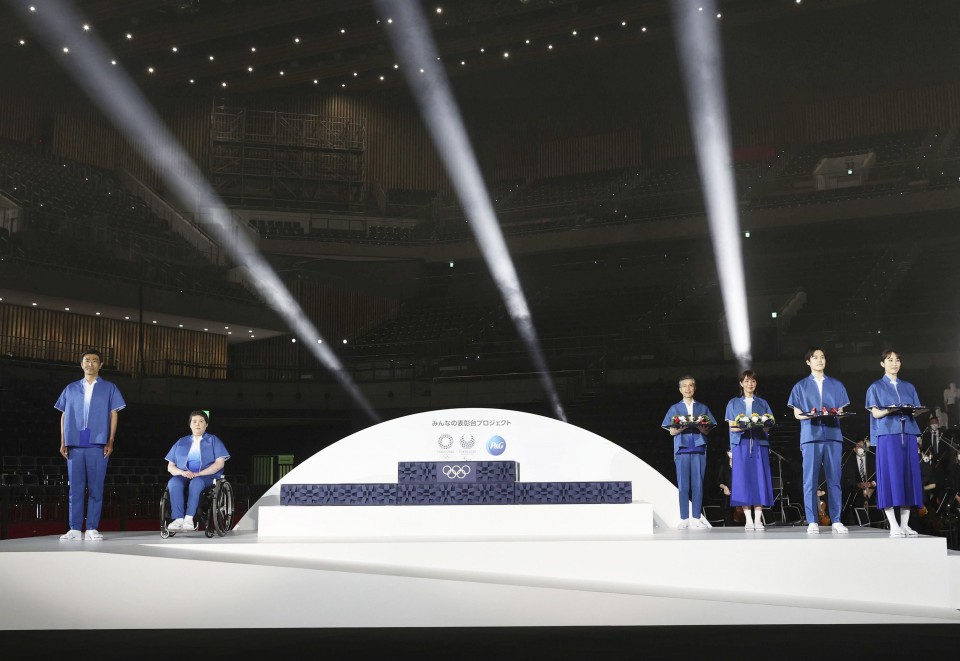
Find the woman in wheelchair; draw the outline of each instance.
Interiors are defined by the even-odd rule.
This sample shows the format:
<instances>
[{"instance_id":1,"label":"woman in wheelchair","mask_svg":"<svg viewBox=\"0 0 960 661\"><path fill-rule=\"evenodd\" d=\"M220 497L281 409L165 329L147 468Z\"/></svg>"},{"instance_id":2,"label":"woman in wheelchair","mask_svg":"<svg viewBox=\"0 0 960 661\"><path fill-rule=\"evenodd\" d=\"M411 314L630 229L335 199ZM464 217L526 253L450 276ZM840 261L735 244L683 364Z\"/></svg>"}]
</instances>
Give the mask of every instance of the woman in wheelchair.
<instances>
[{"instance_id":1,"label":"woman in wheelchair","mask_svg":"<svg viewBox=\"0 0 960 661\"><path fill-rule=\"evenodd\" d=\"M193 519L197 512L201 494L207 488L213 485L215 479L222 477L224 464L230 456L221 440L217 436L206 433L209 420L207 415L204 411L195 410L190 413L189 425L192 433L179 439L164 458L168 461L168 472L172 475L167 485L172 521L165 528L170 531L195 530L195 524Z\"/></svg>"}]
</instances>

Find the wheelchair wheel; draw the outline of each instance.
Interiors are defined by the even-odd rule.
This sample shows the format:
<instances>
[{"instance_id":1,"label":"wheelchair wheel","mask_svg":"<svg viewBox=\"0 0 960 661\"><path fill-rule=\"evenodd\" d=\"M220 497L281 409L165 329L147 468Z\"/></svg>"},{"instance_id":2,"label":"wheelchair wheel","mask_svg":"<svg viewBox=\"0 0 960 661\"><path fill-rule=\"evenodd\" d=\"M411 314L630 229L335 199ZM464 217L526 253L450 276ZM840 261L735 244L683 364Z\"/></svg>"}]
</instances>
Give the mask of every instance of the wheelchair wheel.
<instances>
[{"instance_id":1,"label":"wheelchair wheel","mask_svg":"<svg viewBox=\"0 0 960 661\"><path fill-rule=\"evenodd\" d=\"M232 528L234 509L234 503L232 487L226 480L216 482L211 504L209 521L207 528L208 536L212 536L212 531L222 537Z\"/></svg>"},{"instance_id":2,"label":"wheelchair wheel","mask_svg":"<svg viewBox=\"0 0 960 661\"><path fill-rule=\"evenodd\" d=\"M170 506L169 492L165 489L160 501L160 515L161 527L160 534L162 539L166 539L177 534L167 529L167 524L170 518L171 509Z\"/></svg>"}]
</instances>

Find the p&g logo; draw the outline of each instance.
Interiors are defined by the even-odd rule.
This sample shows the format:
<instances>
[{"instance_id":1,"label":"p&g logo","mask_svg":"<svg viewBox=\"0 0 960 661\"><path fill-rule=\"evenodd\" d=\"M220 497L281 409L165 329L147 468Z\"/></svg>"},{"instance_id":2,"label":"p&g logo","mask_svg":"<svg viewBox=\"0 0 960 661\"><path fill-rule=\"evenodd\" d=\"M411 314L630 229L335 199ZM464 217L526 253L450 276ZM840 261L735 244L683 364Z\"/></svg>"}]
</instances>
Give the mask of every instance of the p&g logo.
<instances>
[{"instance_id":1,"label":"p&g logo","mask_svg":"<svg viewBox=\"0 0 960 661\"><path fill-rule=\"evenodd\" d=\"M506 450L506 442L502 437L495 435L490 438L486 443L486 448L488 453L495 456L501 455Z\"/></svg>"}]
</instances>

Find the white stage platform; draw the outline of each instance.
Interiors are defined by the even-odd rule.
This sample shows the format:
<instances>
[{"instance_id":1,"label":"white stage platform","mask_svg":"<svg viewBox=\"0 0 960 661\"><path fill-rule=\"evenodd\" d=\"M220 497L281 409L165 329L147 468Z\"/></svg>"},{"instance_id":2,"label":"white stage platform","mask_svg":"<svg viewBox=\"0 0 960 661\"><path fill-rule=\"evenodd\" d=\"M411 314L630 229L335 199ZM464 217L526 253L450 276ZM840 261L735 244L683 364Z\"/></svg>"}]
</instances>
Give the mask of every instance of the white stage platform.
<instances>
[{"instance_id":1,"label":"white stage platform","mask_svg":"<svg viewBox=\"0 0 960 661\"><path fill-rule=\"evenodd\" d=\"M362 541L319 542L314 540L258 537L256 533L233 532L222 538L206 539L202 533L181 534L163 541L157 533L112 533L101 543L62 543L55 537L0 541L0 626L4 629L95 629L355 627L445 627L650 625L960 623L960 555L947 551L943 538L890 539L883 530L853 528L849 535L808 536L804 528L776 528L749 534L738 528L695 531L657 530L649 536L606 540L571 538L546 541L518 537L511 541L443 541L408 538L382 542ZM205 609L202 621L187 604L207 592L217 605Z\"/></svg>"},{"instance_id":2,"label":"white stage platform","mask_svg":"<svg viewBox=\"0 0 960 661\"><path fill-rule=\"evenodd\" d=\"M639 539L654 532L653 507L650 503L633 502L624 504L569 504L561 506L540 505L386 506L367 507L263 506L259 507L258 532L260 537L280 538L287 537L308 538L318 541L391 541L415 534L418 539L492 541L527 540L564 540L570 538L570 531L576 530L578 539L626 539L625 531L631 531L631 537Z\"/></svg>"}]
</instances>

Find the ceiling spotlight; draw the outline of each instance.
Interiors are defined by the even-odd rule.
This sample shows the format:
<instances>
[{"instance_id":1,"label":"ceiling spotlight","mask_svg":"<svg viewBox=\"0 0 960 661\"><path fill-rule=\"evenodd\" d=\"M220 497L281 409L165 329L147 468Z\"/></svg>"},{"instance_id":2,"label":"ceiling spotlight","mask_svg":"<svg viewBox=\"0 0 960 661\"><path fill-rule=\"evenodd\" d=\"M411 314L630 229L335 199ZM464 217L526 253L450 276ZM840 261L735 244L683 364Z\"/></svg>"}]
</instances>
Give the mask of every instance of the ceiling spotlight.
<instances>
[{"instance_id":1,"label":"ceiling spotlight","mask_svg":"<svg viewBox=\"0 0 960 661\"><path fill-rule=\"evenodd\" d=\"M251 47L251 52L256 52L256 47Z\"/></svg>"},{"instance_id":2,"label":"ceiling spotlight","mask_svg":"<svg viewBox=\"0 0 960 661\"><path fill-rule=\"evenodd\" d=\"M147 71L148 71L149 74L153 74L155 70L154 69L153 67L148 67Z\"/></svg>"},{"instance_id":3,"label":"ceiling spotlight","mask_svg":"<svg viewBox=\"0 0 960 661\"><path fill-rule=\"evenodd\" d=\"M189 79L189 84L193 84L195 83L194 79Z\"/></svg>"},{"instance_id":4,"label":"ceiling spotlight","mask_svg":"<svg viewBox=\"0 0 960 661\"><path fill-rule=\"evenodd\" d=\"M345 34L346 32L346 30L345 29L341 29L340 32L341 34Z\"/></svg>"},{"instance_id":5,"label":"ceiling spotlight","mask_svg":"<svg viewBox=\"0 0 960 661\"><path fill-rule=\"evenodd\" d=\"M227 81L226 83L225 81L221 83L221 87L226 88L227 86Z\"/></svg>"},{"instance_id":6,"label":"ceiling spotlight","mask_svg":"<svg viewBox=\"0 0 960 661\"><path fill-rule=\"evenodd\" d=\"M387 21L388 24L392 24L392 18L388 18Z\"/></svg>"},{"instance_id":7,"label":"ceiling spotlight","mask_svg":"<svg viewBox=\"0 0 960 661\"><path fill-rule=\"evenodd\" d=\"M82 26L84 31L89 31L90 29L90 28L89 24L85 24Z\"/></svg>"},{"instance_id":8,"label":"ceiling spotlight","mask_svg":"<svg viewBox=\"0 0 960 661\"><path fill-rule=\"evenodd\" d=\"M294 41L295 44L299 44L300 43L300 39L299 37L295 37L293 41Z\"/></svg>"},{"instance_id":9,"label":"ceiling spotlight","mask_svg":"<svg viewBox=\"0 0 960 661\"><path fill-rule=\"evenodd\" d=\"M578 34L576 30L573 30L572 32L572 36L577 36L577 34Z\"/></svg>"},{"instance_id":10,"label":"ceiling spotlight","mask_svg":"<svg viewBox=\"0 0 960 661\"><path fill-rule=\"evenodd\" d=\"M27 42L23 39L20 39L19 42L20 45L25 45L26 43Z\"/></svg>"},{"instance_id":11,"label":"ceiling spotlight","mask_svg":"<svg viewBox=\"0 0 960 661\"><path fill-rule=\"evenodd\" d=\"M215 57L213 55L209 55L209 61L211 61L211 62L215 60Z\"/></svg>"},{"instance_id":12,"label":"ceiling spotlight","mask_svg":"<svg viewBox=\"0 0 960 661\"><path fill-rule=\"evenodd\" d=\"M102 314L99 312L95 312L96 317L97 316L99 316Z\"/></svg>"},{"instance_id":13,"label":"ceiling spotlight","mask_svg":"<svg viewBox=\"0 0 960 661\"><path fill-rule=\"evenodd\" d=\"M247 68L248 72L252 73L254 70L252 66L248 66Z\"/></svg>"},{"instance_id":14,"label":"ceiling spotlight","mask_svg":"<svg viewBox=\"0 0 960 661\"><path fill-rule=\"evenodd\" d=\"M509 58L510 55L509 52L505 51L503 54L504 59L505 58Z\"/></svg>"},{"instance_id":15,"label":"ceiling spotlight","mask_svg":"<svg viewBox=\"0 0 960 661\"><path fill-rule=\"evenodd\" d=\"M439 14L441 14L443 10L442 11L442 7L437 7L436 9L436 13Z\"/></svg>"},{"instance_id":16,"label":"ceiling spotlight","mask_svg":"<svg viewBox=\"0 0 960 661\"><path fill-rule=\"evenodd\" d=\"M461 60L463 61L460 62L461 66L465 66L465 61Z\"/></svg>"},{"instance_id":17,"label":"ceiling spotlight","mask_svg":"<svg viewBox=\"0 0 960 661\"><path fill-rule=\"evenodd\" d=\"M647 30L647 28L645 26L641 28L641 32L646 32Z\"/></svg>"},{"instance_id":18,"label":"ceiling spotlight","mask_svg":"<svg viewBox=\"0 0 960 661\"><path fill-rule=\"evenodd\" d=\"M183 328L183 324L179 324L178 326L179 328Z\"/></svg>"},{"instance_id":19,"label":"ceiling spotlight","mask_svg":"<svg viewBox=\"0 0 960 661\"><path fill-rule=\"evenodd\" d=\"M626 21L622 21L621 24L621 26L625 27L627 26L627 22Z\"/></svg>"},{"instance_id":20,"label":"ceiling spotlight","mask_svg":"<svg viewBox=\"0 0 960 661\"><path fill-rule=\"evenodd\" d=\"M379 77L380 82L381 81L385 80L385 76L381 75Z\"/></svg>"},{"instance_id":21,"label":"ceiling spotlight","mask_svg":"<svg viewBox=\"0 0 960 661\"><path fill-rule=\"evenodd\" d=\"M125 316L124 318L125 320L129 320L130 318L129 316Z\"/></svg>"},{"instance_id":22,"label":"ceiling spotlight","mask_svg":"<svg viewBox=\"0 0 960 661\"><path fill-rule=\"evenodd\" d=\"M286 73L282 70L280 70L279 73L280 76L284 76L285 74Z\"/></svg>"},{"instance_id":23,"label":"ceiling spotlight","mask_svg":"<svg viewBox=\"0 0 960 661\"><path fill-rule=\"evenodd\" d=\"M69 48L67 47L63 47L63 49L62 49L64 53L69 53Z\"/></svg>"},{"instance_id":24,"label":"ceiling spotlight","mask_svg":"<svg viewBox=\"0 0 960 661\"><path fill-rule=\"evenodd\" d=\"M157 323L157 320L153 320L152 323L155 324Z\"/></svg>"},{"instance_id":25,"label":"ceiling spotlight","mask_svg":"<svg viewBox=\"0 0 960 661\"><path fill-rule=\"evenodd\" d=\"M128 40L132 40L133 36L131 33L127 33L126 35L126 39Z\"/></svg>"},{"instance_id":26,"label":"ceiling spotlight","mask_svg":"<svg viewBox=\"0 0 960 661\"><path fill-rule=\"evenodd\" d=\"M116 61L115 60L111 60L111 62L110 62L112 66L115 66L116 65Z\"/></svg>"},{"instance_id":27,"label":"ceiling spotlight","mask_svg":"<svg viewBox=\"0 0 960 661\"><path fill-rule=\"evenodd\" d=\"M64 310L66 311L70 311L70 308L69 307L65 307Z\"/></svg>"},{"instance_id":28,"label":"ceiling spotlight","mask_svg":"<svg viewBox=\"0 0 960 661\"><path fill-rule=\"evenodd\" d=\"M552 50L553 49L553 45L552 44L548 44L547 48L548 50Z\"/></svg>"},{"instance_id":29,"label":"ceiling spotlight","mask_svg":"<svg viewBox=\"0 0 960 661\"><path fill-rule=\"evenodd\" d=\"M177 46L173 46L171 49L171 50L173 53L177 53L178 52L178 48Z\"/></svg>"},{"instance_id":30,"label":"ceiling spotlight","mask_svg":"<svg viewBox=\"0 0 960 661\"><path fill-rule=\"evenodd\" d=\"M36 302L32 302L31 305L33 306L37 306L38 304Z\"/></svg>"},{"instance_id":31,"label":"ceiling spotlight","mask_svg":"<svg viewBox=\"0 0 960 661\"><path fill-rule=\"evenodd\" d=\"M531 43L530 39L526 39L524 43L529 45Z\"/></svg>"},{"instance_id":32,"label":"ceiling spotlight","mask_svg":"<svg viewBox=\"0 0 960 661\"><path fill-rule=\"evenodd\" d=\"M357 77L358 75L358 73L357 72L353 72L353 77Z\"/></svg>"},{"instance_id":33,"label":"ceiling spotlight","mask_svg":"<svg viewBox=\"0 0 960 661\"><path fill-rule=\"evenodd\" d=\"M347 339L343 339L342 342L345 346L348 342Z\"/></svg>"},{"instance_id":34,"label":"ceiling spotlight","mask_svg":"<svg viewBox=\"0 0 960 661\"><path fill-rule=\"evenodd\" d=\"M595 35L593 39L595 40L593 41L599 41L599 36L597 35Z\"/></svg>"},{"instance_id":35,"label":"ceiling spotlight","mask_svg":"<svg viewBox=\"0 0 960 661\"><path fill-rule=\"evenodd\" d=\"M480 53L484 53L485 52L485 48L481 47L480 49Z\"/></svg>"},{"instance_id":36,"label":"ceiling spotlight","mask_svg":"<svg viewBox=\"0 0 960 661\"><path fill-rule=\"evenodd\" d=\"M313 84L318 84L318 79L313 79ZM382 77L381 78L382 80Z\"/></svg>"},{"instance_id":37,"label":"ceiling spotlight","mask_svg":"<svg viewBox=\"0 0 960 661\"><path fill-rule=\"evenodd\" d=\"M36 10L35 6L31 6L33 5L29 6L29 11L33 12L37 11Z\"/></svg>"}]
</instances>

